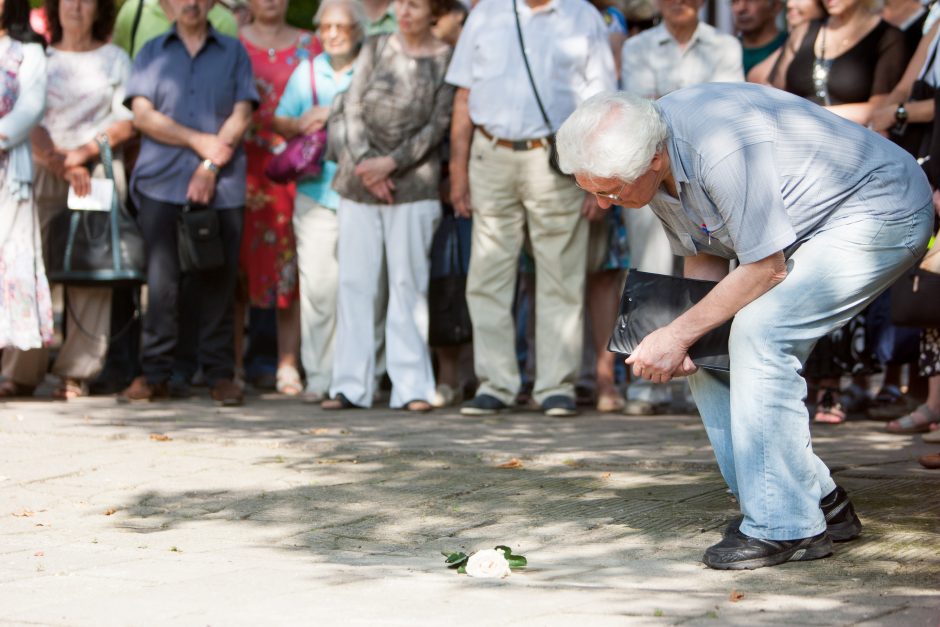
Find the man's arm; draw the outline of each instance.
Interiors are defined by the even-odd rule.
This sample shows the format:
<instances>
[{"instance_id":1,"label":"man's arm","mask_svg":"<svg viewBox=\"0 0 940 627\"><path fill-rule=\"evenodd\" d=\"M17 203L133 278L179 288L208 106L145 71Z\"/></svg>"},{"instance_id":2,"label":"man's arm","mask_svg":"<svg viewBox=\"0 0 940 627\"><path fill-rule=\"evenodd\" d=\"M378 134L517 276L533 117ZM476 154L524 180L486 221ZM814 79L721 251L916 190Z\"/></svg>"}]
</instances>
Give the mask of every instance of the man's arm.
<instances>
[{"instance_id":1,"label":"man's arm","mask_svg":"<svg viewBox=\"0 0 940 627\"><path fill-rule=\"evenodd\" d=\"M175 122L172 118L156 110L151 101L138 95L132 99L132 110L134 114L134 125L145 135L156 141L169 145L185 147L191 149L204 159L208 159L220 167L229 161L234 153L233 148L217 136L200 132Z\"/></svg>"},{"instance_id":2,"label":"man's arm","mask_svg":"<svg viewBox=\"0 0 940 627\"><path fill-rule=\"evenodd\" d=\"M226 119L219 131L218 138L229 146L234 147L240 144L251 122L254 108L250 101L240 101L235 103L232 114ZM220 166L225 164L215 163Z\"/></svg>"},{"instance_id":3,"label":"man's arm","mask_svg":"<svg viewBox=\"0 0 940 627\"><path fill-rule=\"evenodd\" d=\"M449 172L451 192L451 201L457 215L463 217L470 217L472 211L469 187L469 179L468 172L470 151L474 127L470 117L468 104L469 90L465 88L458 88L454 96L451 123L451 142L449 166Z\"/></svg>"}]
</instances>

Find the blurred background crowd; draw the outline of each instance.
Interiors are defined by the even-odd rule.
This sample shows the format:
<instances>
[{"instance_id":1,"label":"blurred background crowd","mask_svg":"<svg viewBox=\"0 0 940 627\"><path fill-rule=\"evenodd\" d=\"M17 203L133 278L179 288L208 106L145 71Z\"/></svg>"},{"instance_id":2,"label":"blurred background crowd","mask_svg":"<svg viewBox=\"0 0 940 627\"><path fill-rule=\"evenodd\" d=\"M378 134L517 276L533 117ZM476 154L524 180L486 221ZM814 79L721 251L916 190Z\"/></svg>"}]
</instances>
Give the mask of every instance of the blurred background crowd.
<instances>
[{"instance_id":1,"label":"blurred background crowd","mask_svg":"<svg viewBox=\"0 0 940 627\"><path fill-rule=\"evenodd\" d=\"M460 404L462 414L485 415L523 406L554 416L574 416L580 407L639 415L693 410L684 381L657 387L634 380L606 346L628 267L667 275L682 271L651 211L605 210L551 164L553 133L580 102L600 91L622 89L652 99L700 82L755 81L799 95L906 146L937 186L933 138L940 8L915 0L682 0L445 0L322 0L316 5L280 0L46 0L0 0L0 295L1 399L28 397L48 387L56 400L115 393L122 402L188 397L203 385L218 404L240 405L246 388L272 391L335 411L379 404L419 412ZM889 432L940 440L940 330L895 324L889 291L844 328L821 340L805 369L811 420L834 425L859 417L882 421ZM55 234L74 198L91 195L102 179L113 180L116 213L133 217L147 253L145 286L48 281L70 239ZM225 263L195 272L180 267L180 214L212 211L214 235ZM308 168L285 176L274 171L293 158ZM731 29L710 26L719 12L730 17ZM940 468L940 455L921 462Z\"/></svg>"}]
</instances>

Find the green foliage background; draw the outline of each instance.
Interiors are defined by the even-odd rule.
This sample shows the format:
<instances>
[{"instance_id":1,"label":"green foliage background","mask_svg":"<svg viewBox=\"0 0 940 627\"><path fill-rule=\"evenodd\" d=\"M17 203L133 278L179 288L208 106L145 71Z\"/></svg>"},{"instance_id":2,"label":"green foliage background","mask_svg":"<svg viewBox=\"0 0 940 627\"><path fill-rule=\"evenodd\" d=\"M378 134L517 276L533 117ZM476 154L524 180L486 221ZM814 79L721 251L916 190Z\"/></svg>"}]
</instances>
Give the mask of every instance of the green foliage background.
<instances>
[{"instance_id":1,"label":"green foliage background","mask_svg":"<svg viewBox=\"0 0 940 627\"><path fill-rule=\"evenodd\" d=\"M291 0L289 4L287 18L288 22L298 27L308 29L312 29L312 19L318 5L318 0ZM37 7L42 6L44 0L31 0L32 6ZM124 0L115 0L118 8L123 4Z\"/></svg>"}]
</instances>

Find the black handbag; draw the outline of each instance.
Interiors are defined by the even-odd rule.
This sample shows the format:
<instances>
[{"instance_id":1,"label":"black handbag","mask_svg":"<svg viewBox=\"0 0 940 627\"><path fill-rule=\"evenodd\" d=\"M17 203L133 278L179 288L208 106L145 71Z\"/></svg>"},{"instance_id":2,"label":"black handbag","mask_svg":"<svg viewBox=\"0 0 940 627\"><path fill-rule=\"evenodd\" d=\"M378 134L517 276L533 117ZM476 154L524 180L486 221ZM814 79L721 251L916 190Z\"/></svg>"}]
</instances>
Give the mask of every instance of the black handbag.
<instances>
[{"instance_id":1,"label":"black handbag","mask_svg":"<svg viewBox=\"0 0 940 627\"><path fill-rule=\"evenodd\" d=\"M915 265L903 275L901 279L891 287L891 322L898 326L925 328L940 328L940 274L929 271Z\"/></svg>"},{"instance_id":2,"label":"black handbag","mask_svg":"<svg viewBox=\"0 0 940 627\"><path fill-rule=\"evenodd\" d=\"M216 210L204 206L187 203L178 216L178 251L180 270L185 273L202 272L218 269L226 265L219 218Z\"/></svg>"},{"instance_id":3,"label":"black handbag","mask_svg":"<svg viewBox=\"0 0 940 627\"><path fill-rule=\"evenodd\" d=\"M912 155L916 159L921 160L929 154L932 135L933 122L903 122L895 125L889 131L889 138ZM923 78L918 78L912 85L909 101L933 100L936 93L936 88L926 82ZM930 72L937 56L937 47L934 46L931 56L922 73L922 77Z\"/></svg>"},{"instance_id":4,"label":"black handbag","mask_svg":"<svg viewBox=\"0 0 940 627\"><path fill-rule=\"evenodd\" d=\"M429 345L434 346L453 346L470 342L472 338L472 326L465 294L467 276L463 268L460 241L456 217L452 214L445 214L432 242L431 271L428 293L429 319Z\"/></svg>"},{"instance_id":5,"label":"black handbag","mask_svg":"<svg viewBox=\"0 0 940 627\"><path fill-rule=\"evenodd\" d=\"M111 287L140 285L146 281L146 256L144 240L136 222L121 204L115 188L110 212L70 210L59 213L50 224L46 251L47 277L50 282L74 286ZM102 138L98 140L105 176L113 182L112 154L107 140Z\"/></svg>"},{"instance_id":6,"label":"black handbag","mask_svg":"<svg viewBox=\"0 0 940 627\"><path fill-rule=\"evenodd\" d=\"M644 338L652 332L669 324L698 302L715 286L717 282L682 278L643 272L630 269L621 299L618 319L608 344L608 351L630 355ZM730 369L728 346L731 324L730 320L700 338L688 351L690 358L700 368L726 371Z\"/></svg>"}]
</instances>

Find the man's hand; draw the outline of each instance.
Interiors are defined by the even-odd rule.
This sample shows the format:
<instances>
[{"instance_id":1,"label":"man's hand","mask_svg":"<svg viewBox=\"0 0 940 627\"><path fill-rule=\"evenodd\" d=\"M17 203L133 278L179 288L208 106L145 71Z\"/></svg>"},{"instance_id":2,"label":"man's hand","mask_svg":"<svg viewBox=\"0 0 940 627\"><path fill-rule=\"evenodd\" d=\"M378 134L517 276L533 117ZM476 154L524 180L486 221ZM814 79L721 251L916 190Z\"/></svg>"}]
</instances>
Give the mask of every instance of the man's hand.
<instances>
[{"instance_id":1,"label":"man's hand","mask_svg":"<svg viewBox=\"0 0 940 627\"><path fill-rule=\"evenodd\" d=\"M216 183L216 175L210 171L206 169L200 164L196 169L188 185L187 194L187 199L194 204L208 205L214 196Z\"/></svg>"},{"instance_id":2,"label":"man's hand","mask_svg":"<svg viewBox=\"0 0 940 627\"><path fill-rule=\"evenodd\" d=\"M65 170L65 179L75 191L76 195L80 197L86 196L91 193L90 172L83 166L75 166Z\"/></svg>"},{"instance_id":3,"label":"man's hand","mask_svg":"<svg viewBox=\"0 0 940 627\"><path fill-rule=\"evenodd\" d=\"M467 168L454 167L453 161L449 169L450 187L450 202L457 216L466 218L470 218L472 211Z\"/></svg>"},{"instance_id":4,"label":"man's hand","mask_svg":"<svg viewBox=\"0 0 940 627\"><path fill-rule=\"evenodd\" d=\"M656 383L665 383L677 376L683 376L694 373L697 369L688 356L688 346L684 345L670 327L666 326L656 330L643 339L632 354L628 357L625 363L632 366L633 374Z\"/></svg>"},{"instance_id":5,"label":"man's hand","mask_svg":"<svg viewBox=\"0 0 940 627\"><path fill-rule=\"evenodd\" d=\"M367 187L388 179L397 166L393 158L389 156L383 156L364 159L355 166L354 173L362 180L363 184Z\"/></svg>"},{"instance_id":6,"label":"man's hand","mask_svg":"<svg viewBox=\"0 0 940 627\"><path fill-rule=\"evenodd\" d=\"M581 213L588 221L596 221L602 219L605 215L605 209L600 207L598 203L597 198L594 194L586 193L582 206Z\"/></svg>"},{"instance_id":7,"label":"man's hand","mask_svg":"<svg viewBox=\"0 0 940 627\"><path fill-rule=\"evenodd\" d=\"M234 148L222 140L218 136L205 133L194 133L191 142L191 149L199 155L201 159L208 159L221 168L229 162L234 154Z\"/></svg>"}]
</instances>

